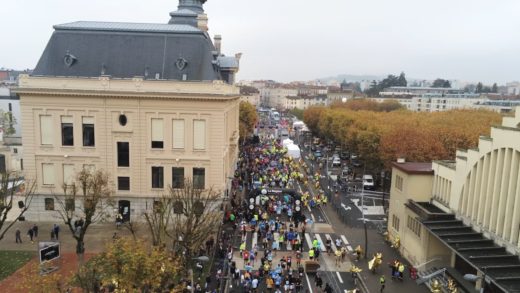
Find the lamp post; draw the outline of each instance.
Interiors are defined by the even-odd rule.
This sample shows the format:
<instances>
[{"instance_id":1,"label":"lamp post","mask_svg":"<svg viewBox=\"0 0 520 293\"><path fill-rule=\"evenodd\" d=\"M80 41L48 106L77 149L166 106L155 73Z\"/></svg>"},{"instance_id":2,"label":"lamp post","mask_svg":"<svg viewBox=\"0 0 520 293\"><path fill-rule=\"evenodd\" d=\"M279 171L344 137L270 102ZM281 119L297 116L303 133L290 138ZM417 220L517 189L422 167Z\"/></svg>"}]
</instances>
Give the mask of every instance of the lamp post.
<instances>
[{"instance_id":1,"label":"lamp post","mask_svg":"<svg viewBox=\"0 0 520 293\"><path fill-rule=\"evenodd\" d=\"M364 255L365 259L367 258L368 244L367 223L366 225L365 213L364 196L364 184L362 184L362 191L361 195L362 205L362 218L364 226L365 242L365 251ZM366 164L364 161L363 168L363 176L365 175L366 169Z\"/></svg>"}]
</instances>

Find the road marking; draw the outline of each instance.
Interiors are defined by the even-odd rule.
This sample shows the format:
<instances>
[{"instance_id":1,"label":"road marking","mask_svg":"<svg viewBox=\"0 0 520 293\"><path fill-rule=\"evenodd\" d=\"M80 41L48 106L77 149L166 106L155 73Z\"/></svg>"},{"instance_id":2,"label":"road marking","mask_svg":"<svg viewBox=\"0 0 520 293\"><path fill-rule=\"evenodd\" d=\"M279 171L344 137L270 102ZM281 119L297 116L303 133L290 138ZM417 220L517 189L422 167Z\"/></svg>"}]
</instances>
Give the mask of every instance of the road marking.
<instances>
[{"instance_id":1,"label":"road marking","mask_svg":"<svg viewBox=\"0 0 520 293\"><path fill-rule=\"evenodd\" d=\"M331 242L331 247L333 252L335 252L337 249L332 238L329 234L325 234L325 236L328 240L329 238Z\"/></svg>"},{"instance_id":2,"label":"road marking","mask_svg":"<svg viewBox=\"0 0 520 293\"><path fill-rule=\"evenodd\" d=\"M312 211L309 205L307 205L307 207L309 211L309 212L313 212Z\"/></svg>"},{"instance_id":3,"label":"road marking","mask_svg":"<svg viewBox=\"0 0 520 293\"><path fill-rule=\"evenodd\" d=\"M342 235L340 236L344 244L349 245L349 243L347 239L344 235Z\"/></svg>"},{"instance_id":4,"label":"road marking","mask_svg":"<svg viewBox=\"0 0 520 293\"><path fill-rule=\"evenodd\" d=\"M352 246L348 245L347 248L348 251L350 252L354 251L353 250Z\"/></svg>"},{"instance_id":5,"label":"road marking","mask_svg":"<svg viewBox=\"0 0 520 293\"><path fill-rule=\"evenodd\" d=\"M252 248L254 251L256 244L257 246L257 243L258 233L256 232L253 233L252 244Z\"/></svg>"},{"instance_id":6,"label":"road marking","mask_svg":"<svg viewBox=\"0 0 520 293\"><path fill-rule=\"evenodd\" d=\"M316 221L315 217L311 212L311 217L313 222L315 223Z\"/></svg>"},{"instance_id":7,"label":"road marking","mask_svg":"<svg viewBox=\"0 0 520 293\"><path fill-rule=\"evenodd\" d=\"M339 272L336 272L337 276L339 280L339 282L343 284L343 281L341 277Z\"/></svg>"},{"instance_id":8,"label":"road marking","mask_svg":"<svg viewBox=\"0 0 520 293\"><path fill-rule=\"evenodd\" d=\"M308 275L306 272L305 275L307 283L309 289L309 293L313 293L313 292L309 278L308 279Z\"/></svg>"},{"instance_id":9,"label":"road marking","mask_svg":"<svg viewBox=\"0 0 520 293\"><path fill-rule=\"evenodd\" d=\"M305 239L308 245L309 249L313 248L311 239L309 233L305 233Z\"/></svg>"},{"instance_id":10,"label":"road marking","mask_svg":"<svg viewBox=\"0 0 520 293\"><path fill-rule=\"evenodd\" d=\"M348 293L348 292L345 288L344 293Z\"/></svg>"},{"instance_id":11,"label":"road marking","mask_svg":"<svg viewBox=\"0 0 520 293\"><path fill-rule=\"evenodd\" d=\"M320 250L323 252L327 251L326 250L324 246L324 242L322 240L320 235L319 234L315 234L316 239L319 241L320 245Z\"/></svg>"}]
</instances>

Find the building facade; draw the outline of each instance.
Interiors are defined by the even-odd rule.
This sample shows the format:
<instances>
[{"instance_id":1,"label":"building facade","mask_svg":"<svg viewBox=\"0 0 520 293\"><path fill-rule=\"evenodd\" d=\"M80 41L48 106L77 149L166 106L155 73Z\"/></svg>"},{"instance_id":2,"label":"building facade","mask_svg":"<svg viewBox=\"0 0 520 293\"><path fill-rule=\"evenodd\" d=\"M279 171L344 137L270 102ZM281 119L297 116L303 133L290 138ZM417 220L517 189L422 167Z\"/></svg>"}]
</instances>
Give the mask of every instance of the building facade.
<instances>
[{"instance_id":1,"label":"building facade","mask_svg":"<svg viewBox=\"0 0 520 293\"><path fill-rule=\"evenodd\" d=\"M233 84L240 56L228 57L220 53L220 36L212 43L207 32L207 19L202 8L203 0L180 0L178 10L169 14L173 17L168 24L150 24L79 22L55 26L55 31L32 75L21 75L16 92L20 98L22 120L24 155L24 170L26 178L36 180L37 195L26 215L27 220L50 220L57 216L48 203L54 194L60 194L63 184L69 183L78 171L104 169L110 174L119 208L125 207L127 219L140 220L142 211L152 208L154 201L167 192L169 187L178 188L182 186L184 178L192 179L195 186L206 190L212 188L223 195L230 184L228 177L233 175L238 155L238 127L240 92ZM124 45L125 51L118 51Z\"/></svg>"},{"instance_id":2,"label":"building facade","mask_svg":"<svg viewBox=\"0 0 520 293\"><path fill-rule=\"evenodd\" d=\"M470 273L482 278L477 283L477 287L485 287L486 292L518 292L520 286L520 110L517 106L515 117L504 117L502 125L492 126L490 137L480 137L478 148L467 150L458 150L454 161L436 161L422 165L427 166L420 175L405 165L394 163L393 168L391 198L389 214L389 231L392 238L400 237L401 241L400 250L415 266L435 260L437 268L445 267L455 277ZM481 282L485 276L487 281Z\"/></svg>"}]
</instances>

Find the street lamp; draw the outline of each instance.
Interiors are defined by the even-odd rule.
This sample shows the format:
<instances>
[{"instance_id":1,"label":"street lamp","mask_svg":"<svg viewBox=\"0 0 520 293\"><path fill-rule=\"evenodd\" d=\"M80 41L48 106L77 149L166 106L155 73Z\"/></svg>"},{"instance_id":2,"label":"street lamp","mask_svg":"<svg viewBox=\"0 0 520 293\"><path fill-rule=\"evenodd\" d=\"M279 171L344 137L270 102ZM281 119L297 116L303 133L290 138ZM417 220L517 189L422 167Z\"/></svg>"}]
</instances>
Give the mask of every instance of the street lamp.
<instances>
[{"instance_id":1,"label":"street lamp","mask_svg":"<svg viewBox=\"0 0 520 293\"><path fill-rule=\"evenodd\" d=\"M480 291L478 292L483 293L484 293L484 289L486 281L486 273L484 269L483 276L479 276L474 274L466 274L462 277L466 280L472 282L476 282L479 280L481 280Z\"/></svg>"}]
</instances>

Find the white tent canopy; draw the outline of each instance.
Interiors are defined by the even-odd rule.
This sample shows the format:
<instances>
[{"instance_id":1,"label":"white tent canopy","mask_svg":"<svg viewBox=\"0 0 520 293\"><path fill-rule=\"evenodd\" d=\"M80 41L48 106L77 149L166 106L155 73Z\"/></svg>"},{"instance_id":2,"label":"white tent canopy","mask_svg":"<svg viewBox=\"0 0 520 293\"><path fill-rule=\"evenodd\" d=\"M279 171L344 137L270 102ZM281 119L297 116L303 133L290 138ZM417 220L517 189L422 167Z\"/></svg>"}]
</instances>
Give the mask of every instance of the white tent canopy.
<instances>
[{"instance_id":1,"label":"white tent canopy","mask_svg":"<svg viewBox=\"0 0 520 293\"><path fill-rule=\"evenodd\" d=\"M295 143L290 139L286 138L288 139L283 140L282 143L284 147L288 147L286 146L291 145Z\"/></svg>"},{"instance_id":2,"label":"white tent canopy","mask_svg":"<svg viewBox=\"0 0 520 293\"><path fill-rule=\"evenodd\" d=\"M291 145L287 145L287 150L288 150L287 154L294 159L299 159L301 156L300 149L297 145L293 144L289 144Z\"/></svg>"}]
</instances>

